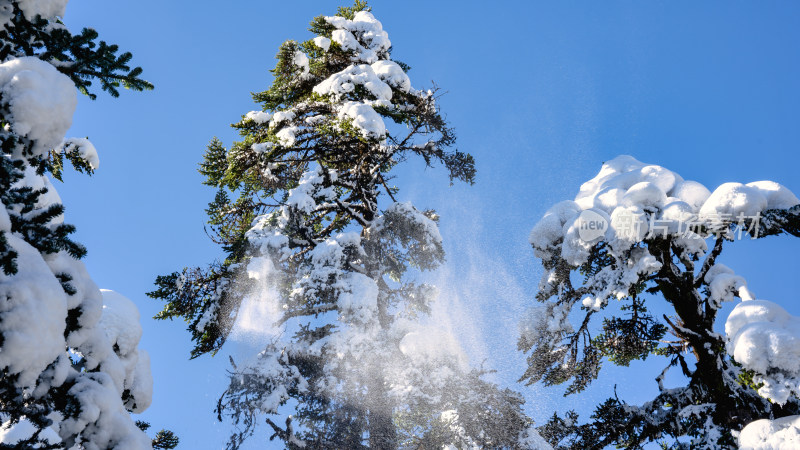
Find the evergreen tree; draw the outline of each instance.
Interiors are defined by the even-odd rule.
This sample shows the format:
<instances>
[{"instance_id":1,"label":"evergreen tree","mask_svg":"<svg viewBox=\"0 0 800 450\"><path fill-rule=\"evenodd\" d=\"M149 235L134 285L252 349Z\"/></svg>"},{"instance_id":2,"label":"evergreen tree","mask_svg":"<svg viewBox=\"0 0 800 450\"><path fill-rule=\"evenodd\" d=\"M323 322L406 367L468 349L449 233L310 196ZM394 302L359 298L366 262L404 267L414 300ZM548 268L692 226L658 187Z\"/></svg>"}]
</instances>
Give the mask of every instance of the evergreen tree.
<instances>
[{"instance_id":1,"label":"evergreen tree","mask_svg":"<svg viewBox=\"0 0 800 450\"><path fill-rule=\"evenodd\" d=\"M152 383L147 355L137 349L141 329L135 305L118 294L98 289L79 260L87 250L69 237L75 228L63 222L63 206L47 175L60 180L65 159L79 171L91 173L98 165L97 153L88 139L64 139L76 106L78 90L93 98L92 84L99 81L101 89L116 97L120 86L136 90L151 89L151 84L139 78L142 69L129 67L130 53L118 53L118 47L97 40L97 33L89 28L74 36L61 22L67 0L5 0L0 3L0 221L0 416L3 433L1 448L150 448L150 440L136 428L128 413L143 411L150 403Z\"/></svg>"},{"instance_id":2,"label":"evergreen tree","mask_svg":"<svg viewBox=\"0 0 800 450\"><path fill-rule=\"evenodd\" d=\"M468 369L451 348L453 339L429 343L419 319L427 315L436 289L411 279L418 272L431 270L442 264L444 254L435 212L397 201L398 188L391 185L390 170L408 158L419 157L429 166L442 164L453 181L474 182L475 170L472 156L452 149L456 138L437 108L436 90L422 91L412 88L405 64L391 60L389 37L363 1L342 9L335 16L314 18L309 29L316 37L305 42L287 41L279 48L272 87L253 96L263 109L247 113L235 126L243 138L229 149L216 139L208 147L200 171L218 191L208 210L211 233L226 253L224 261L159 277L151 296L167 302L158 319L185 318L195 344L191 357L220 350L244 304L276 291L280 306L273 341L247 365L233 365L229 387L218 402L218 416L230 416L239 428L228 447L239 447L262 417L287 448L436 448L445 445L495 447L532 447L538 435L528 430L529 420L521 411L522 398L481 379L485 371ZM295 410L283 424L274 420L283 404Z\"/></svg>"},{"instance_id":3,"label":"evergreen tree","mask_svg":"<svg viewBox=\"0 0 800 450\"><path fill-rule=\"evenodd\" d=\"M749 341L737 338L744 313L732 314L726 326L729 337L717 331L717 316L723 302L739 297L744 301L735 310L764 310L741 277L717 261L725 245L743 237L761 238L786 233L800 237L800 201L782 185L769 181L723 184L712 193L698 182L688 181L660 166L642 164L631 157L621 156L604 164L598 176L583 184L575 201L565 201L552 206L532 231L531 240L535 253L545 268L537 299L544 304L532 310L520 339L520 349L529 353L529 366L522 379L530 383L541 381L548 385L569 383L565 396L583 391L597 376L604 360L622 366L655 355L666 358L666 368L656 379L660 394L642 406L630 405L615 395L597 407L589 422L580 424L574 411L563 417L556 416L539 431L556 448L605 448L610 445L638 449L650 442L658 442L665 448L736 448L735 434L753 420L774 418L800 413L797 395L777 397L773 391L758 390L774 371L753 363L740 346ZM685 386L665 387L664 376L673 367L687 380ZM658 301L673 313L659 318L649 312ZM749 347L762 354L770 349Z\"/></svg>"}]
</instances>

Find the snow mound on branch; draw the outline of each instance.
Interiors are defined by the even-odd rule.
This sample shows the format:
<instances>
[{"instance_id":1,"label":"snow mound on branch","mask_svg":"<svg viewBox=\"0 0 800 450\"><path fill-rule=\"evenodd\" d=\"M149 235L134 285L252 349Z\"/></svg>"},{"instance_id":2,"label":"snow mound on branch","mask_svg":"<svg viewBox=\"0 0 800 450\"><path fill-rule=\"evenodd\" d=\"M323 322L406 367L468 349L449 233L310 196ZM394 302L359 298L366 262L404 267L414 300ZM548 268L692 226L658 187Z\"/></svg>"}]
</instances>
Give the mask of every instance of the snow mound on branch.
<instances>
[{"instance_id":1,"label":"snow mound on branch","mask_svg":"<svg viewBox=\"0 0 800 450\"><path fill-rule=\"evenodd\" d=\"M314 87L313 91L320 95L331 95L335 100L354 90L356 85L360 85L379 101L384 101L388 102L392 96L392 91L390 86L382 81L370 65L364 64L360 65L352 65L341 71L332 75L325 80Z\"/></svg>"},{"instance_id":2,"label":"snow mound on branch","mask_svg":"<svg viewBox=\"0 0 800 450\"><path fill-rule=\"evenodd\" d=\"M790 208L800 203L800 200L787 188L773 181L759 181L748 183L747 186L758 190L767 200L767 209L785 209Z\"/></svg>"},{"instance_id":3,"label":"snow mound on branch","mask_svg":"<svg viewBox=\"0 0 800 450\"><path fill-rule=\"evenodd\" d=\"M685 180L678 174L660 166L645 164L630 156L623 155L606 162L596 176L582 185L574 202L562 202L549 209L531 232L530 241L537 257L548 258L559 253L571 265L579 265L585 262L591 248L597 241L581 239L580 229L587 224L580 220L581 213L590 210L610 217L610 226L602 238L610 244L615 253L619 253L648 238L672 235L673 241L690 254L699 255L708 249L704 241L715 229L724 228L743 217L753 218L769 209L790 207L800 204L800 200L785 187L775 182L761 181L747 184L725 183L712 192L700 183Z\"/></svg>"},{"instance_id":4,"label":"snow mound on branch","mask_svg":"<svg viewBox=\"0 0 800 450\"><path fill-rule=\"evenodd\" d=\"M325 180L322 169L318 165L317 167L305 172L302 176L296 188L290 190L285 205L306 213L310 213L316 209L318 205L318 201L325 201L332 200L336 194L333 187L321 188L322 184ZM336 170L327 170L327 175L332 181L336 180Z\"/></svg>"},{"instance_id":5,"label":"snow mound on branch","mask_svg":"<svg viewBox=\"0 0 800 450\"><path fill-rule=\"evenodd\" d=\"M765 383L759 390L759 394L779 404L784 404L792 394L800 394L800 318L790 314L778 304L765 300L748 300L738 304L730 314L726 322L725 331L728 338L726 351L746 369L757 372L753 380L757 383Z\"/></svg>"},{"instance_id":6,"label":"snow mound on branch","mask_svg":"<svg viewBox=\"0 0 800 450\"><path fill-rule=\"evenodd\" d=\"M51 19L64 16L66 7L68 0L18 0L18 6L28 20L32 20L38 15L39 15L46 19Z\"/></svg>"},{"instance_id":7,"label":"snow mound on branch","mask_svg":"<svg viewBox=\"0 0 800 450\"><path fill-rule=\"evenodd\" d=\"M709 288L711 301L718 305L726 301L732 301L734 295L742 295L743 289L746 289L747 284L744 278L735 274L734 271L723 264L717 263L709 269L704 278ZM753 298L747 298L749 301Z\"/></svg>"},{"instance_id":8,"label":"snow mound on branch","mask_svg":"<svg viewBox=\"0 0 800 450\"><path fill-rule=\"evenodd\" d=\"M149 354L145 351L137 348L142 335L142 328L139 322L140 316L138 309L133 302L120 294L110 290L101 289L103 300L103 313L98 325L105 331L107 337L118 355L120 368L123 369L122 377L114 380L120 393L127 390L131 398L136 400L127 406L134 412L142 412L148 408L152 401L152 391L153 381L151 372Z\"/></svg>"},{"instance_id":9,"label":"snow mound on branch","mask_svg":"<svg viewBox=\"0 0 800 450\"><path fill-rule=\"evenodd\" d=\"M739 436L739 448L742 450L779 450L800 448L800 416L789 416L773 420L763 419L752 422L743 428Z\"/></svg>"},{"instance_id":10,"label":"snow mound on branch","mask_svg":"<svg viewBox=\"0 0 800 450\"><path fill-rule=\"evenodd\" d=\"M370 64L378 60L378 56L388 51L391 45L388 35L383 29L381 23L369 11L358 11L351 20L338 16L325 17L325 20L336 28L332 33L332 40L340 45L342 49L354 52L353 60Z\"/></svg>"},{"instance_id":11,"label":"snow mound on branch","mask_svg":"<svg viewBox=\"0 0 800 450\"><path fill-rule=\"evenodd\" d=\"M12 131L21 136L26 137L33 142L32 151L35 157L44 154L59 144L72 123L72 118L77 105L77 95L75 87L69 77L61 73L50 64L35 57L24 57L12 59L0 64L0 92L3 104L7 107L10 114L9 118Z\"/></svg>"},{"instance_id":12,"label":"snow mound on branch","mask_svg":"<svg viewBox=\"0 0 800 450\"><path fill-rule=\"evenodd\" d=\"M62 422L59 431L61 435L74 435L80 433L82 440L83 447L89 450L111 448L128 449L132 450L152 448L150 440L146 434L139 429L131 419L130 414L123 406L113 381L108 374L101 372L83 374L76 378L76 382L69 390L69 394L78 400L80 411L76 417L70 417Z\"/></svg>"},{"instance_id":13,"label":"snow mound on branch","mask_svg":"<svg viewBox=\"0 0 800 450\"><path fill-rule=\"evenodd\" d=\"M411 83L408 76L398 64L393 61L387 60L381 60L372 64L371 67L377 76L391 86L396 88L404 92L410 92L411 88Z\"/></svg>"},{"instance_id":14,"label":"snow mound on branch","mask_svg":"<svg viewBox=\"0 0 800 450\"><path fill-rule=\"evenodd\" d=\"M308 57L304 53L300 51L296 51L294 54L293 61L294 65L301 69L301 76L304 77L308 76L310 71L310 63Z\"/></svg>"},{"instance_id":15,"label":"snow mound on branch","mask_svg":"<svg viewBox=\"0 0 800 450\"><path fill-rule=\"evenodd\" d=\"M343 104L338 113L339 119L350 119L354 127L357 128L364 137L374 139L381 139L385 137L386 133L385 125L380 115L369 105L363 103L350 101Z\"/></svg>"},{"instance_id":16,"label":"snow mound on branch","mask_svg":"<svg viewBox=\"0 0 800 450\"><path fill-rule=\"evenodd\" d=\"M251 120L258 124L265 124L269 123L272 118L272 114L262 111L249 111L245 116L245 120Z\"/></svg>"},{"instance_id":17,"label":"snow mound on branch","mask_svg":"<svg viewBox=\"0 0 800 450\"><path fill-rule=\"evenodd\" d=\"M314 44L318 47L322 49L323 51L327 52L330 46L331 42L331 40L323 36L318 36L313 39Z\"/></svg>"},{"instance_id":18,"label":"snow mound on branch","mask_svg":"<svg viewBox=\"0 0 800 450\"><path fill-rule=\"evenodd\" d=\"M66 153L77 153L79 157L88 163L92 170L95 170L99 168L99 157L96 149L92 143L86 138L68 138L63 141L59 147Z\"/></svg>"},{"instance_id":19,"label":"snow mound on branch","mask_svg":"<svg viewBox=\"0 0 800 450\"><path fill-rule=\"evenodd\" d=\"M133 303L118 294L108 291L103 295L92 280L83 264L64 252L42 254L15 233L10 233L9 212L0 206L0 226L8 243L17 253L17 273L13 275L0 274L0 297L7 299L0 307L4 319L0 324L0 334L3 338L0 348L0 368L18 376L17 387L29 389L32 397L44 396L52 387L69 386L68 394L81 406L72 416L54 419L59 438L50 442L80 440L81 448L150 448L150 441L131 419L129 412L141 412L149 406L152 398L152 381L148 354L137 348L141 333L138 311ZM47 188L48 192L38 197L34 212L46 209L61 200L47 177L38 175L28 166L16 187ZM25 434L26 421L7 426L2 439L14 439ZM73 369L68 348L83 359L84 370ZM78 311L74 329L66 330L68 310ZM58 276L68 280L71 294L67 295ZM50 225L60 225L61 217L51 219Z\"/></svg>"},{"instance_id":20,"label":"snow mound on branch","mask_svg":"<svg viewBox=\"0 0 800 450\"><path fill-rule=\"evenodd\" d=\"M534 248L535 256L545 259L550 257L551 251L554 251L559 243L563 238L563 229L567 221L575 218L581 210L580 205L573 201L566 200L558 203L547 210L542 219L535 225L530 234L529 239Z\"/></svg>"},{"instance_id":21,"label":"snow mound on branch","mask_svg":"<svg viewBox=\"0 0 800 450\"><path fill-rule=\"evenodd\" d=\"M63 289L38 251L15 234L4 233L10 245L17 253L16 263L19 271L14 275L7 275L0 271L0 298L5 299L0 305L0 313L4 319L0 323L0 333L3 339L0 348L0 367L8 370L10 375L20 375L16 385L21 388L32 387L41 373L65 351L64 333L67 314L67 297Z\"/></svg>"},{"instance_id":22,"label":"snow mound on branch","mask_svg":"<svg viewBox=\"0 0 800 450\"><path fill-rule=\"evenodd\" d=\"M754 216L767 208L767 200L765 196L761 194L760 189L739 183L724 183L715 190L701 208L699 214L701 218L707 218L711 219L724 216L731 217L736 217L740 215L748 216Z\"/></svg>"}]
</instances>

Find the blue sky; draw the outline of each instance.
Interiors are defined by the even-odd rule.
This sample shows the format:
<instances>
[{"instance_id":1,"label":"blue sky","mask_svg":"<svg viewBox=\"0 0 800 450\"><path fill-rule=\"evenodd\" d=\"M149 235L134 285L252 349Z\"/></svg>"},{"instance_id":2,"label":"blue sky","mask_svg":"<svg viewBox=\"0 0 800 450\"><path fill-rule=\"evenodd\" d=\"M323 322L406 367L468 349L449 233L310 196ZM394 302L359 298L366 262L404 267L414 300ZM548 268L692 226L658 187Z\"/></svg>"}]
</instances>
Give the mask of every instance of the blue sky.
<instances>
[{"instance_id":1,"label":"blue sky","mask_svg":"<svg viewBox=\"0 0 800 450\"><path fill-rule=\"evenodd\" d=\"M449 185L443 172L411 164L397 172L401 198L438 211L449 260L439 279L453 311L453 324L474 357L499 371L495 379L524 393L529 413L540 422L554 411L575 408L584 413L617 388L621 398L640 403L653 394L660 364L642 363L625 370L608 367L585 396L562 399L562 388L523 387L514 383L524 369L524 356L515 351L516 319L533 298L540 271L526 240L529 230L552 203L574 197L580 184L595 175L603 161L625 153L714 187L725 181L777 180L799 194L798 164L800 85L800 4L786 1L754 2L625 1L509 2L490 6L487 2L373 1L373 11L393 40L393 57L410 65L414 87L431 87L431 80L447 92L440 105L458 134L458 147L477 157L478 177L475 186ZM212 410L225 385L226 356L188 361L189 337L183 323L151 321L161 305L145 296L157 275L208 262L221 255L203 232L204 209L214 193L203 185L196 169L207 142L216 135L229 145L236 137L229 125L254 108L249 92L267 89L278 45L286 39L308 39L307 24L316 14L334 14L336 2L85 0L70 2L65 21L74 32L87 25L96 28L103 39L131 52L156 90L145 93L124 92L121 98L81 99L70 136L88 136L99 150L101 167L92 178L69 172L57 187L67 208L66 219L78 227L77 238L90 250L85 262L98 285L121 292L139 305L145 334L141 345L150 352L156 385L154 404L142 418L178 432L185 448L222 448L230 425L217 423ZM722 260L746 278L758 297L776 301L800 315L789 282L797 275L800 241L784 237L729 246ZM227 353L244 353L250 344L233 342ZM250 446L263 449L263 440Z\"/></svg>"}]
</instances>

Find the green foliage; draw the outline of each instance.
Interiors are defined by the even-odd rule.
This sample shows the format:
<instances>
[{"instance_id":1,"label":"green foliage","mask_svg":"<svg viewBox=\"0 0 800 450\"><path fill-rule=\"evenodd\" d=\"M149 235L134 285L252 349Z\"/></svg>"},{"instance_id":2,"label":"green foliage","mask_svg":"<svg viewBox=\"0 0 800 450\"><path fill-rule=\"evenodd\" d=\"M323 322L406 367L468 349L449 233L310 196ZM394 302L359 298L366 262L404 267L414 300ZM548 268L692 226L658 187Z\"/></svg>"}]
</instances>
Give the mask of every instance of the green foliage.
<instances>
[{"instance_id":1,"label":"green foliage","mask_svg":"<svg viewBox=\"0 0 800 450\"><path fill-rule=\"evenodd\" d=\"M81 92L93 99L97 97L90 89L94 81L99 81L102 90L107 92L113 97L118 97L120 87L137 91L154 89L152 84L140 78L143 70L139 67L130 68L132 54L128 52L118 54L118 46L101 41L97 42L98 34L95 30L86 28L78 35L73 35L66 27L56 26L41 18L31 21L27 20L15 4L14 15L10 23L0 31L0 60L5 60L10 57L35 56L45 61L52 62L63 73L69 76Z\"/></svg>"},{"instance_id":2,"label":"green foliage","mask_svg":"<svg viewBox=\"0 0 800 450\"><path fill-rule=\"evenodd\" d=\"M800 402L794 399L782 406L774 405L757 394L753 374L743 370L727 355L724 338L713 330L720 303L711 299L705 275L722 251L723 238L717 239L714 248L707 253L699 271L695 269L696 258L686 257L679 246L667 238L647 238L620 256L610 256L606 242L601 242L592 247L587 263L573 268L557 255L542 262L555 281L556 288L546 286L536 297L546 303L550 311L580 303L585 297L592 298L618 276L614 269L624 264L636 252L644 252L659 264L651 273L636 273L638 279L628 283L627 297L620 298L609 294L600 304L601 311L610 302L622 301L622 316L604 315L599 333L592 338L591 317L599 315L598 307L582 308L585 314L579 327L550 334L544 332L534 341L522 339L519 348L530 353L528 369L522 378L530 383L542 380L547 385L571 382L566 391L567 395L582 391L597 375L603 359L625 367L635 360L643 360L654 354L667 358L667 366L657 379L659 395L640 406L629 405L615 397L600 405L587 423L579 424L574 413L563 419L555 417L539 430L555 448L605 448L610 445L622 448L642 448L649 443L657 443L664 448L702 448L728 449L736 446L732 432L759 418L784 416L800 413ZM793 210L767 212L762 220L761 236L785 233L794 234L800 221L800 207ZM660 297L674 309L674 316L663 315L663 322L649 314L646 304ZM665 373L676 366L688 382L685 386L666 388L663 384ZM574 273L582 275L582 285L573 285Z\"/></svg>"},{"instance_id":3,"label":"green foliage","mask_svg":"<svg viewBox=\"0 0 800 450\"><path fill-rule=\"evenodd\" d=\"M278 210L286 199L289 190L296 187L303 173L313 164L349 175L329 183L340 198L339 206L307 216L297 235L292 237L292 246L312 245L355 223L363 226L375 216L380 187L391 197L398 191L388 186L389 172L397 163L412 155L421 156L429 167L438 162L448 169L450 179L473 183L476 175L472 155L447 148L455 144L455 136L435 105L435 96L414 96L398 90L393 92L392 108L376 108L377 112L407 126L409 134L400 136L389 134L386 142L394 151L387 153L376 152L379 143L365 138L348 120L337 120L334 108L335 101L313 93L313 86L351 64L351 54L336 47L335 42L324 55L311 41L300 43L289 39L279 47L272 85L265 91L253 94L254 100L261 104L261 110L273 114L291 110L293 117L290 122L268 126L246 118L233 125L244 139L227 148L216 138L210 142L199 168L205 184L219 188L214 199L207 207L209 236L222 247L226 255L220 269L225 268L225 275L219 275L216 269L210 269L207 275L188 276L187 284L205 286L225 277L236 278L234 270L247 260L248 243L245 234L255 218ZM172 318L181 315L193 326L210 301L190 302L165 279L159 278L157 291L147 295L169 302L158 318ZM193 356L208 352L216 352L225 339L224 335L193 330L192 334L197 346L192 352ZM307 51L312 60L310 76L303 78L293 60L297 51ZM293 145L282 145L277 134L289 124L302 127ZM333 27L321 16L313 19L310 29L317 34L330 37ZM367 8L364 2L340 10L345 18ZM431 261L413 261L400 259L418 267L431 267ZM368 95L356 88L350 95L354 100ZM311 125L305 124L304 118L325 117ZM238 306L232 301L228 312L235 316ZM260 152L253 151L253 145L266 145L267 149ZM370 170L374 177L358 170ZM199 286L192 292L205 292ZM194 275L206 272L189 271ZM395 267L395 275L402 273Z\"/></svg>"},{"instance_id":4,"label":"green foliage","mask_svg":"<svg viewBox=\"0 0 800 450\"><path fill-rule=\"evenodd\" d=\"M165 449L173 449L177 447L179 443L179 439L172 431L161 429L163 430L158 431L152 441L152 446L154 450ZM151 427L150 423L138 420L136 424L141 430L146 432Z\"/></svg>"},{"instance_id":5,"label":"green foliage","mask_svg":"<svg viewBox=\"0 0 800 450\"><path fill-rule=\"evenodd\" d=\"M667 332L667 327L657 321L649 314L643 299L633 296L630 304L622 305L621 310L630 312L626 318L615 317L603 319L602 333L594 338L592 343L600 352L606 358L618 365L627 366L634 360L644 360L659 347L659 342Z\"/></svg>"},{"instance_id":6,"label":"green foliage","mask_svg":"<svg viewBox=\"0 0 800 450\"><path fill-rule=\"evenodd\" d=\"M153 318L160 320L181 318L187 322L196 345L191 354L192 359L206 353L215 353L225 341L235 318L230 316L231 304L241 300L241 294L238 290L226 289L230 282L231 266L215 263L207 269L185 269L180 273L176 272L165 276L158 276L155 283L158 288L146 295L166 302L166 307Z\"/></svg>"},{"instance_id":7,"label":"green foliage","mask_svg":"<svg viewBox=\"0 0 800 450\"><path fill-rule=\"evenodd\" d=\"M47 188L34 188L24 185L24 173L30 169L40 176L50 172L55 179L62 180L65 160L70 162L77 171L91 173L91 167L75 148L57 148L44 155L32 155L33 143L30 139L14 134L13 127L7 127L11 120L5 105L0 112L0 125L6 126L0 134L0 205L8 213L14 238L21 239L41 253L45 260L62 251L79 260L86 255L86 249L70 237L76 227L57 220L64 212L64 206L57 204L41 207ZM91 91L92 82L99 82L101 89L114 97L119 95L119 86L135 90L151 89L152 85L140 78L142 69L130 67L131 53L118 54L117 46L97 41L98 32L87 28L78 35L72 35L62 23L39 18L27 20L15 2L7 2L13 9L10 22L0 29L0 62L22 57L35 57L49 63L72 80L80 91L92 98L96 96ZM19 374L9 374L7 368L0 373L0 409L11 426L24 418L38 430L29 439L13 444L0 444L0 448L35 448L44 449L63 448L67 443L51 444L42 441L42 431L53 425L53 418L59 416L66 420L75 418L82 407L71 390L76 382L68 380L59 386L47 388L47 377L57 373L65 374L59 358L44 371L35 395L18 387ZM16 261L18 255L9 244L10 233L0 231L0 267L5 275L17 274L20 269ZM85 310L73 306L66 314L65 337L80 329ZM66 295L74 297L78 292L69 273L54 273ZM76 369L83 370L81 356L72 361ZM0 345L6 339L0 334Z\"/></svg>"},{"instance_id":8,"label":"green foliage","mask_svg":"<svg viewBox=\"0 0 800 450\"><path fill-rule=\"evenodd\" d=\"M385 381L388 361L407 358L399 352L399 338L390 328L395 319L412 319L429 311L433 288L410 280L412 272L435 269L444 259L442 244L428 227L439 218L432 210L422 212L396 204L397 186L390 185L394 167L410 158L420 158L427 166L442 165L451 179L473 184L476 174L473 156L455 149L455 135L438 109L436 89L425 92L391 86L391 99L378 102L372 92L357 83L340 95L314 93L314 87L350 66L363 64L356 53L333 42L325 52L312 41L286 41L278 49L271 87L252 95L263 115L244 115L234 126L241 138L226 148L216 137L208 146L198 171L217 192L207 208L207 233L223 250L222 262L156 278L156 290L147 294L166 303L156 319L185 319L194 343L191 357L217 352L226 340L244 297L257 287L247 272L269 265L270 288L275 286L282 309L277 324L292 329L258 355L271 368L268 374L232 364L230 384L217 405L218 418L229 417L237 428L227 446L236 449L250 436L264 415L273 435L288 448L354 448L395 448L403 439L423 448L435 448L455 435L442 416L443 408L458 410L459 422L471 440L487 447L513 448L521 430L529 425L520 396L479 379L483 372L454 374L442 401L407 405L392 397ZM374 347L382 354L365 356L362 370L337 367L337 356L326 354L329 346L348 327L367 326L347 319L339 298L351 278L367 276L378 288L374 320L382 328ZM348 101L372 107L388 127L384 136L366 132L342 112ZM341 243L342 262L319 262L314 255L319 246L331 244L344 231L359 237L358 243ZM293 406L295 412L283 425L272 421L273 410L263 406L276 398ZM331 38L335 27L321 16L312 20L310 29L315 35ZM288 201L291 190L300 188L315 206L306 208ZM369 7L358 0L353 6L339 9L339 16L349 18ZM294 63L299 52L309 58L309 72ZM379 60L389 59L389 51L384 47L375 51ZM413 372L422 379L425 372Z\"/></svg>"}]
</instances>

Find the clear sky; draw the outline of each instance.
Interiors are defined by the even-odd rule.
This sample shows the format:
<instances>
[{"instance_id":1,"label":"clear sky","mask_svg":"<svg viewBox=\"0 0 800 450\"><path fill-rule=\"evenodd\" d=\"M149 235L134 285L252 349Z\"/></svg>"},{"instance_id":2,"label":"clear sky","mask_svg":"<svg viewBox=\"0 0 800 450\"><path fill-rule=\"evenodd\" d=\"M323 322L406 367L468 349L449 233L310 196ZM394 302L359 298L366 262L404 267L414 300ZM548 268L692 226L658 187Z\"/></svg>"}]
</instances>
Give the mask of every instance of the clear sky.
<instances>
[{"instance_id":1,"label":"clear sky","mask_svg":"<svg viewBox=\"0 0 800 450\"><path fill-rule=\"evenodd\" d=\"M449 261L438 277L443 294L442 307L475 362L498 369L496 380L525 394L529 413L540 423L554 411L575 408L584 414L616 389L622 398L638 404L654 394L661 361L634 364L626 371L608 367L585 396L562 398L562 388L523 387L514 382L524 371L524 356L516 352L516 321L532 300L540 272L526 239L530 229L552 203L574 197L580 184L596 174L602 162L620 154L631 154L642 161L661 165L713 188L725 181L777 180L799 194L800 90L800 3L785 1L754 2L628 1L474 2L372 1L373 10L394 43L393 57L410 65L412 85L421 89L435 83L447 92L440 105L457 132L459 148L477 157L478 177L475 186L449 186L444 173L412 164L399 171L400 199L438 210ZM67 221L78 226L77 238L90 250L85 262L99 287L117 290L138 304L156 384L154 404L142 418L179 434L184 449L222 448L230 425L217 423L213 409L225 383L226 355L188 361L189 336L183 323L151 321L161 305L145 296L157 275L208 262L222 255L203 233L204 209L214 192L203 186L196 169L208 140L217 135L228 145L237 137L228 125L255 108L249 93L268 88L277 47L286 39L304 40L311 37L306 25L315 15L335 13L336 2L105 0L74 0L68 6L65 22L75 32L85 25L96 28L103 39L131 52L156 91L80 101L70 136L88 136L99 150L101 165L92 178L69 172L57 187L65 203ZM758 297L780 302L793 314L800 314L791 283L797 276L800 241L784 237L729 246L722 260L745 278ZM252 342L232 342L226 353L243 354ZM264 448L261 440L250 443L252 448Z\"/></svg>"}]
</instances>

